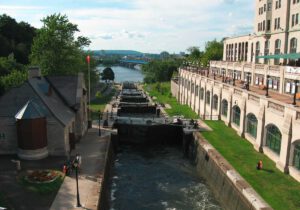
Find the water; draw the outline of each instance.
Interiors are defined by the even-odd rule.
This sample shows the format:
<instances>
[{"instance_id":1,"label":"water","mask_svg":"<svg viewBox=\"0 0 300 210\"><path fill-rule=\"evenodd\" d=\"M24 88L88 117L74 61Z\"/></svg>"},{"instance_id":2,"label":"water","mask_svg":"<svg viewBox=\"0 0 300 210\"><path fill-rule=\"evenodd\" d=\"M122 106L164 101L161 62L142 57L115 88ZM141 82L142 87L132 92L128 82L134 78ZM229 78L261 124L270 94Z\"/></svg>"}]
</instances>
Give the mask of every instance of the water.
<instances>
[{"instance_id":1,"label":"water","mask_svg":"<svg viewBox=\"0 0 300 210\"><path fill-rule=\"evenodd\" d=\"M132 69L120 66L115 66L111 67L114 72L115 76L115 82L120 83L125 81L142 82L143 82L144 76L141 72L140 70ZM101 66L99 66L96 68L102 72L105 67Z\"/></svg>"},{"instance_id":2,"label":"water","mask_svg":"<svg viewBox=\"0 0 300 210\"><path fill-rule=\"evenodd\" d=\"M182 158L180 150L173 148L135 148L131 146L122 146L122 152L117 154L113 171L111 190L111 210L197 210L221 210L221 208L215 200L203 180L199 179L196 175L195 168L190 164L188 160Z\"/></svg>"}]
</instances>

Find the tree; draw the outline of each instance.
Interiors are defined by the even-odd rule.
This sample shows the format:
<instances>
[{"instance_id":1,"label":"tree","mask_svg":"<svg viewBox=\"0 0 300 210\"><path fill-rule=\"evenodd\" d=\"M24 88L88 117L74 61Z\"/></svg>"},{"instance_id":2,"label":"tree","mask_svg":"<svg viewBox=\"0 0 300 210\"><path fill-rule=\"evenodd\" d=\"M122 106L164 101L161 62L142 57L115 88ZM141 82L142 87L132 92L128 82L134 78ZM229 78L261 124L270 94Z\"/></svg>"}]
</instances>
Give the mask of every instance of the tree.
<instances>
[{"instance_id":1,"label":"tree","mask_svg":"<svg viewBox=\"0 0 300 210\"><path fill-rule=\"evenodd\" d=\"M115 76L113 70L109 67L108 67L104 69L101 76L102 76L102 80L106 80L106 83L108 79L109 80L113 81L115 78Z\"/></svg>"},{"instance_id":2,"label":"tree","mask_svg":"<svg viewBox=\"0 0 300 210\"><path fill-rule=\"evenodd\" d=\"M190 53L188 57L188 60L193 63L200 63L200 61L203 55L203 52L200 51L198 47L193 46L193 47L188 48L188 52Z\"/></svg>"},{"instance_id":3,"label":"tree","mask_svg":"<svg viewBox=\"0 0 300 210\"><path fill-rule=\"evenodd\" d=\"M74 34L79 31L77 25L70 23L66 15L54 14L42 19L43 27L38 31L37 35L34 39L32 50L30 57L32 64L40 66L44 75L72 75L76 74L81 71L85 68L85 55L83 52L83 47L88 46L90 43L89 39L85 37L78 37L76 40Z\"/></svg>"},{"instance_id":4,"label":"tree","mask_svg":"<svg viewBox=\"0 0 300 210\"><path fill-rule=\"evenodd\" d=\"M210 60L221 60L223 56L223 42L221 41L219 42L215 40L214 40L206 43L205 50L204 54L201 59L201 64L202 62L203 66L207 66L209 64Z\"/></svg>"}]
</instances>

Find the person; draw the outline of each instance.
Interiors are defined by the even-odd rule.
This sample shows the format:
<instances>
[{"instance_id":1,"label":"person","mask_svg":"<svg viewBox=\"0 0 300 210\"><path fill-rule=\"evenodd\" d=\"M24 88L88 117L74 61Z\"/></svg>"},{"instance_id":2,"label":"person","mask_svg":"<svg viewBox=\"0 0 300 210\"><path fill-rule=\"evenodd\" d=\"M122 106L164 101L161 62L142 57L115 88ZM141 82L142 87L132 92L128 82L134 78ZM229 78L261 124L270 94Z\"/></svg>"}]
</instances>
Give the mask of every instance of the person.
<instances>
[{"instance_id":1,"label":"person","mask_svg":"<svg viewBox=\"0 0 300 210\"><path fill-rule=\"evenodd\" d=\"M263 163L261 159L257 164L257 170L261 170L263 166Z\"/></svg>"}]
</instances>

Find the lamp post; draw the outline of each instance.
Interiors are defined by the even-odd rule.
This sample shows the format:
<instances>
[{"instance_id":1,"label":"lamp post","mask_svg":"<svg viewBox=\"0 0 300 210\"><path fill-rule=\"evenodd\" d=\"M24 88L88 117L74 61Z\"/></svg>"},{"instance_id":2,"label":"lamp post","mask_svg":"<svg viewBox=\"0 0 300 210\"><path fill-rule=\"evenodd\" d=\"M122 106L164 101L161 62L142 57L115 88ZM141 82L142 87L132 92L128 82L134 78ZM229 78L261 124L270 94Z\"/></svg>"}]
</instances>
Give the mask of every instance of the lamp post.
<instances>
[{"instance_id":1,"label":"lamp post","mask_svg":"<svg viewBox=\"0 0 300 210\"><path fill-rule=\"evenodd\" d=\"M101 136L101 132L100 128L101 122L100 124L101 120L101 110L99 110L99 122L98 127L99 125L98 135Z\"/></svg>"},{"instance_id":2,"label":"lamp post","mask_svg":"<svg viewBox=\"0 0 300 210\"><path fill-rule=\"evenodd\" d=\"M74 163L76 178L76 182L77 196L77 203L76 207L81 207L79 193L78 178L78 163L76 160Z\"/></svg>"},{"instance_id":3,"label":"lamp post","mask_svg":"<svg viewBox=\"0 0 300 210\"><path fill-rule=\"evenodd\" d=\"M268 85L270 76L268 75L267 74L266 88L266 92L265 96L268 97L269 96L268 92L269 88L269 83Z\"/></svg>"},{"instance_id":4,"label":"lamp post","mask_svg":"<svg viewBox=\"0 0 300 210\"><path fill-rule=\"evenodd\" d=\"M89 106L88 113L88 127L91 128L91 120L90 105L90 57L88 54L86 58L88 65L88 102Z\"/></svg>"},{"instance_id":5,"label":"lamp post","mask_svg":"<svg viewBox=\"0 0 300 210\"><path fill-rule=\"evenodd\" d=\"M296 98L298 90L298 85L299 81L298 80L294 80L295 86L295 90L293 98L293 102L292 105L296 105Z\"/></svg>"},{"instance_id":6,"label":"lamp post","mask_svg":"<svg viewBox=\"0 0 300 210\"><path fill-rule=\"evenodd\" d=\"M225 80L225 76L224 78L225 72L226 71L222 70L222 81L224 84Z\"/></svg>"},{"instance_id":7,"label":"lamp post","mask_svg":"<svg viewBox=\"0 0 300 210\"><path fill-rule=\"evenodd\" d=\"M235 80L236 70L234 70L233 75L233 86L235 86Z\"/></svg>"},{"instance_id":8,"label":"lamp post","mask_svg":"<svg viewBox=\"0 0 300 210\"><path fill-rule=\"evenodd\" d=\"M213 76L214 80L216 80L216 75L214 71Z\"/></svg>"},{"instance_id":9,"label":"lamp post","mask_svg":"<svg viewBox=\"0 0 300 210\"><path fill-rule=\"evenodd\" d=\"M250 82L250 72L247 72L247 86L246 87L249 92Z\"/></svg>"}]
</instances>

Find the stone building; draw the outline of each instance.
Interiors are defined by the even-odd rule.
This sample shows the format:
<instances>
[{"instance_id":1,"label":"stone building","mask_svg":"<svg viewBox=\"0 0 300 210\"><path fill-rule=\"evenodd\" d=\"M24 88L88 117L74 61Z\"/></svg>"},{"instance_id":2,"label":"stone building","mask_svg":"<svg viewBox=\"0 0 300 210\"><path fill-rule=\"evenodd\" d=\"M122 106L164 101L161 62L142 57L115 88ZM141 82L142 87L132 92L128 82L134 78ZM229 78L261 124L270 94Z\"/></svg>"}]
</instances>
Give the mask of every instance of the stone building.
<instances>
[{"instance_id":1,"label":"stone building","mask_svg":"<svg viewBox=\"0 0 300 210\"><path fill-rule=\"evenodd\" d=\"M26 159L40 159L48 155L68 156L76 137L79 138L83 135L87 129L86 91L82 75L75 76L55 77L42 77L39 68L31 68L29 71L29 77L27 81L19 87L11 89L0 98L0 154L17 154ZM29 119L36 115L46 118L46 125L47 151L27 151L21 155L18 143L17 120L21 118L27 120L23 117L26 111ZM22 132L23 134L27 132L30 135L31 130ZM38 127L33 128L33 132L37 131Z\"/></svg>"}]
</instances>

